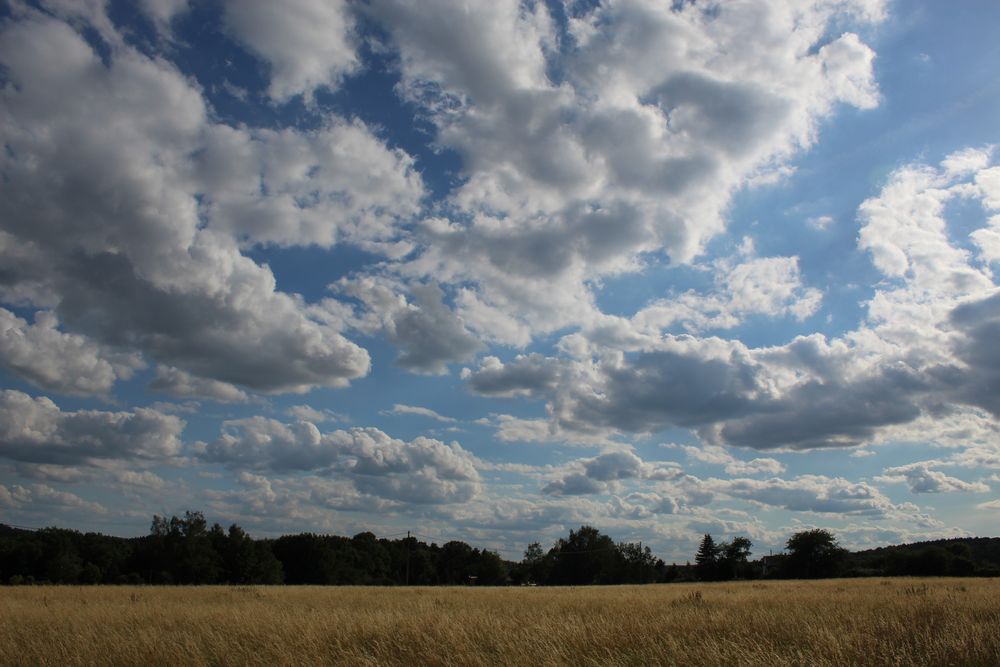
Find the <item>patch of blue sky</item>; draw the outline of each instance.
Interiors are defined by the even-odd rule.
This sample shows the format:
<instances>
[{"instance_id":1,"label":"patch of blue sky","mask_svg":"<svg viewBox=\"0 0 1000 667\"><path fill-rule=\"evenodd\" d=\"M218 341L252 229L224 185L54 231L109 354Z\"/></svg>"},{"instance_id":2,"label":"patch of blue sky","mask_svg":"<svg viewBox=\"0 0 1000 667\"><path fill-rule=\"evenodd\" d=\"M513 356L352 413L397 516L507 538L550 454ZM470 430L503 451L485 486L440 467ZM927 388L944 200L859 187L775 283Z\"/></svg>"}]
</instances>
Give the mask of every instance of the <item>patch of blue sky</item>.
<instances>
[{"instance_id":1,"label":"patch of blue sky","mask_svg":"<svg viewBox=\"0 0 1000 667\"><path fill-rule=\"evenodd\" d=\"M782 454L777 454L787 470L789 476L815 474L819 471L829 477L841 477L854 480L863 477L877 475L885 468L903 465L917 461L942 457L942 449L926 442L909 442L907 443L886 443L868 446L834 447ZM775 454L763 451L758 456L771 456ZM870 452L870 455L860 456L857 452Z\"/></svg>"},{"instance_id":2,"label":"patch of blue sky","mask_svg":"<svg viewBox=\"0 0 1000 667\"><path fill-rule=\"evenodd\" d=\"M384 259L350 244L338 244L329 249L314 245L283 247L260 245L244 250L243 254L249 257L259 264L269 266L277 284L277 289L282 292L300 294L309 304L334 296L328 286L339 279L358 272Z\"/></svg>"},{"instance_id":3,"label":"patch of blue sky","mask_svg":"<svg viewBox=\"0 0 1000 667\"><path fill-rule=\"evenodd\" d=\"M984 208L980 199L972 199L961 197L953 197L946 202L941 216L946 221L948 240L950 245L961 248L969 253L970 262L975 265L983 265L977 257L979 253L979 248L970 237L971 233L986 226L989 218L997 214L994 212L987 212Z\"/></svg>"},{"instance_id":4,"label":"patch of blue sky","mask_svg":"<svg viewBox=\"0 0 1000 667\"><path fill-rule=\"evenodd\" d=\"M462 159L456 151L445 148L434 141L436 129L420 112L418 107L400 98L397 88L400 79L398 59L389 52L372 48L366 40L361 49L361 55L367 66L357 75L347 77L334 91L324 87L315 94L317 110L324 114L331 112L343 117L361 119L392 148L401 148L415 159L430 200L435 203L447 196L461 179ZM370 33L378 29L365 22L365 32Z\"/></svg>"},{"instance_id":5,"label":"patch of blue sky","mask_svg":"<svg viewBox=\"0 0 1000 667\"><path fill-rule=\"evenodd\" d=\"M669 298L690 290L704 292L712 288L713 280L713 273L704 267L688 264L681 265L669 263L666 259L654 256L647 256L641 270L603 278L594 287L595 304L606 314L630 317L640 310L656 301Z\"/></svg>"},{"instance_id":6,"label":"patch of blue sky","mask_svg":"<svg viewBox=\"0 0 1000 667\"><path fill-rule=\"evenodd\" d=\"M900 165L916 160L936 161L957 148L994 142L1000 134L1000 79L994 75L1000 60L1000 43L996 39L995 27L1000 21L1000 4L986 0L958 3L920 3L901 11L905 3L896 3L896 20L883 25L872 44L879 55L875 62L875 70L882 96L878 110L858 113L858 137L845 151L824 156L832 168L851 168L844 162L859 160L871 163L871 174L884 174ZM829 130L834 137L846 130L845 123L838 119Z\"/></svg>"}]
</instances>

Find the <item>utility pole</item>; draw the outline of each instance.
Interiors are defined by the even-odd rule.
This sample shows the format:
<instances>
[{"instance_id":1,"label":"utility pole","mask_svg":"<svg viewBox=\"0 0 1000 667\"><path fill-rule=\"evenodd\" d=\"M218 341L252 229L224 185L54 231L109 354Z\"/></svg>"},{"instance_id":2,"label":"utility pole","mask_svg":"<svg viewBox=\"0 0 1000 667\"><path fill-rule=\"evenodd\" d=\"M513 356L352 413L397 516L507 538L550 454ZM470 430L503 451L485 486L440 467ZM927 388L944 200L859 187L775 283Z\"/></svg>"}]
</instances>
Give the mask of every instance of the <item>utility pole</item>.
<instances>
[{"instance_id":1,"label":"utility pole","mask_svg":"<svg viewBox=\"0 0 1000 667\"><path fill-rule=\"evenodd\" d=\"M406 544L406 567L405 582L408 587L409 583L410 563L410 532L408 529L407 533Z\"/></svg>"}]
</instances>

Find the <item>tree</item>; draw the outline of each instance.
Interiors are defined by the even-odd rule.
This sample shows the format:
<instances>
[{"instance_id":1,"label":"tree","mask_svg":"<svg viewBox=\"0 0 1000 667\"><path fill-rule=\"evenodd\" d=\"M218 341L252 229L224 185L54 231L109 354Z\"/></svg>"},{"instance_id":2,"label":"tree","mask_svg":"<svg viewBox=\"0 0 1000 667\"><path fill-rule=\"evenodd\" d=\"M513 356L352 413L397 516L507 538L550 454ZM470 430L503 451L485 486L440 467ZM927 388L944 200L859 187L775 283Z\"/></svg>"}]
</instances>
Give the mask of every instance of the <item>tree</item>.
<instances>
[{"instance_id":1,"label":"tree","mask_svg":"<svg viewBox=\"0 0 1000 667\"><path fill-rule=\"evenodd\" d=\"M475 575L475 561L478 552L474 553L473 548L461 541L449 541L441 547L437 562L439 582L446 585L455 585L465 583L470 575Z\"/></svg>"},{"instance_id":2,"label":"tree","mask_svg":"<svg viewBox=\"0 0 1000 667\"><path fill-rule=\"evenodd\" d=\"M578 531L570 531L569 538L560 538L549 552L548 557L552 559L552 566L547 583L558 585L580 585L617 583L620 579L624 563L621 553L614 542L609 536L601 534L596 528L589 526L582 526Z\"/></svg>"},{"instance_id":3,"label":"tree","mask_svg":"<svg viewBox=\"0 0 1000 667\"><path fill-rule=\"evenodd\" d=\"M803 578L818 578L836 576L846 557L847 551L839 546L832 533L822 528L796 532L787 542L786 547L789 553L786 563L787 576Z\"/></svg>"},{"instance_id":4,"label":"tree","mask_svg":"<svg viewBox=\"0 0 1000 667\"><path fill-rule=\"evenodd\" d=\"M723 542L719 547L719 572L720 578L725 579L741 578L745 576L752 543L747 537L737 536L730 542Z\"/></svg>"},{"instance_id":5,"label":"tree","mask_svg":"<svg viewBox=\"0 0 1000 667\"><path fill-rule=\"evenodd\" d=\"M695 558L696 566L695 568L698 579L702 581L711 581L716 580L718 576L719 554L719 548L710 534L706 533L702 540Z\"/></svg>"},{"instance_id":6,"label":"tree","mask_svg":"<svg viewBox=\"0 0 1000 667\"><path fill-rule=\"evenodd\" d=\"M551 559L547 558L544 551L538 542L532 542L525 551L522 563L522 570L524 578L527 582L535 584L544 583L548 577L548 572L551 565Z\"/></svg>"},{"instance_id":7,"label":"tree","mask_svg":"<svg viewBox=\"0 0 1000 667\"><path fill-rule=\"evenodd\" d=\"M474 562L474 574L477 578L478 585L501 585L507 581L507 568L502 558L496 553L483 549L482 551L474 550L473 554L478 556Z\"/></svg>"},{"instance_id":8,"label":"tree","mask_svg":"<svg viewBox=\"0 0 1000 667\"><path fill-rule=\"evenodd\" d=\"M650 583L660 578L664 564L658 559L654 557L651 550L648 546L642 548L641 543L619 543L618 548L624 561L624 570L621 579L621 583L628 583L639 584Z\"/></svg>"}]
</instances>

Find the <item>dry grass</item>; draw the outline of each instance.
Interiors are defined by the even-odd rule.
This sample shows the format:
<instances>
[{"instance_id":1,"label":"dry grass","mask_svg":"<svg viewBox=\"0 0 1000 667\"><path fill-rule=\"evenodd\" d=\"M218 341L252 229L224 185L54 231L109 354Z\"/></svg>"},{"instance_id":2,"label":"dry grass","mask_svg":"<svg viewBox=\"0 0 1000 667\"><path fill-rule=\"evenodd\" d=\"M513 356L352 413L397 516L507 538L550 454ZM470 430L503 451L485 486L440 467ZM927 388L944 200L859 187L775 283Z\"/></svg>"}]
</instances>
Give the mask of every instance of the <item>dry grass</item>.
<instances>
[{"instance_id":1,"label":"dry grass","mask_svg":"<svg viewBox=\"0 0 1000 667\"><path fill-rule=\"evenodd\" d=\"M0 589L0 665L289 665L336 664L359 665L815 665L1000 665L1000 580L915 580L895 579L574 588L426 588L214 587L192 588L113 587L9 587Z\"/></svg>"}]
</instances>

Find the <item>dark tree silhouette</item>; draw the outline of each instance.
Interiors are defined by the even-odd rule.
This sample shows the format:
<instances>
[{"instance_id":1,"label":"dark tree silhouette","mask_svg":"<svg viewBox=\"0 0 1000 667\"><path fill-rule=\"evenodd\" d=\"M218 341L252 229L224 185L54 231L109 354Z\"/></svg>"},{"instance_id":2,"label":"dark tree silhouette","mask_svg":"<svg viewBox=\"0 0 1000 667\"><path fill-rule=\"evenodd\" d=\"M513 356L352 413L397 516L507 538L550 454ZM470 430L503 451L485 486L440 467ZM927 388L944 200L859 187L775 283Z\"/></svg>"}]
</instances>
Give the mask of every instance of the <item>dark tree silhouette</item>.
<instances>
[{"instance_id":1,"label":"dark tree silhouette","mask_svg":"<svg viewBox=\"0 0 1000 667\"><path fill-rule=\"evenodd\" d=\"M624 564L624 560L613 540L608 536L600 533L596 528L589 526L582 526L578 531L570 531L569 538L560 538L549 552L548 557L553 560L548 583L559 585L596 584L616 583Z\"/></svg>"},{"instance_id":2,"label":"dark tree silhouette","mask_svg":"<svg viewBox=\"0 0 1000 667\"><path fill-rule=\"evenodd\" d=\"M719 547L719 579L745 578L747 574L749 556L752 543L747 537L737 536L729 542L723 542Z\"/></svg>"},{"instance_id":3,"label":"dark tree silhouette","mask_svg":"<svg viewBox=\"0 0 1000 667\"><path fill-rule=\"evenodd\" d=\"M706 533L701 542L697 553L695 559L696 564L695 568L698 579L702 581L711 581L716 580L718 576L719 556L719 549L711 535Z\"/></svg>"},{"instance_id":4,"label":"dark tree silhouette","mask_svg":"<svg viewBox=\"0 0 1000 667\"><path fill-rule=\"evenodd\" d=\"M822 529L813 529L795 533L787 542L786 547L789 553L785 564L788 576L800 578L818 578L835 576L839 571L847 555L847 550L840 548L832 532Z\"/></svg>"}]
</instances>

